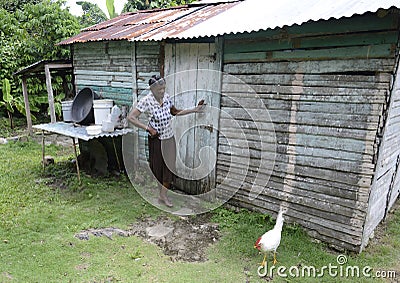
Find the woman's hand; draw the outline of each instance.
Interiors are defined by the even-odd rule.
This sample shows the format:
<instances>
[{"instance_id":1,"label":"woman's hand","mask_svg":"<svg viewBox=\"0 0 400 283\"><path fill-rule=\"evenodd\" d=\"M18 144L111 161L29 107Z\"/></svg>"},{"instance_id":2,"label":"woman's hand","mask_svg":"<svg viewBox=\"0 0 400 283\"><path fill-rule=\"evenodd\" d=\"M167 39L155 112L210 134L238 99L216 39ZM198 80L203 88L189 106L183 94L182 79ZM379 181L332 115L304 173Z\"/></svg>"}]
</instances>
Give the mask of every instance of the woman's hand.
<instances>
[{"instance_id":1,"label":"woman's hand","mask_svg":"<svg viewBox=\"0 0 400 283\"><path fill-rule=\"evenodd\" d=\"M159 134L153 127L149 126L146 128L147 133L148 132L152 138L157 137Z\"/></svg>"},{"instance_id":2,"label":"woman's hand","mask_svg":"<svg viewBox=\"0 0 400 283\"><path fill-rule=\"evenodd\" d=\"M196 107L190 109L186 109L182 110L175 108L175 106L172 106L170 111L172 115L176 115L181 116L194 113L200 113L204 112L204 108L206 105L206 104L203 98L202 100L199 101Z\"/></svg>"},{"instance_id":3,"label":"woman's hand","mask_svg":"<svg viewBox=\"0 0 400 283\"><path fill-rule=\"evenodd\" d=\"M194 110L196 111L194 112L203 112L205 105L206 105L204 99L203 99L201 100L200 100Z\"/></svg>"}]
</instances>

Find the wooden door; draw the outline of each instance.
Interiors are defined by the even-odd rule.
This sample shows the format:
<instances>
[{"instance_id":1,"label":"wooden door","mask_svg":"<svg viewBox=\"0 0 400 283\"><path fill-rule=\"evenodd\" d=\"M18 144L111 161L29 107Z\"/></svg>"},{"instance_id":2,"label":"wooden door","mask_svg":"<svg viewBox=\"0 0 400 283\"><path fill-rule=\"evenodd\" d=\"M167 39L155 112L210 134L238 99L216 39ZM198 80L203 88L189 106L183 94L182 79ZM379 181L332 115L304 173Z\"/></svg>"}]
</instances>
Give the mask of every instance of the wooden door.
<instances>
[{"instance_id":1,"label":"wooden door","mask_svg":"<svg viewBox=\"0 0 400 283\"><path fill-rule=\"evenodd\" d=\"M172 43L165 45L165 66L164 73L167 84L167 91L173 98L176 108L181 109L194 108L200 99L204 99L207 104L203 113L190 114L185 116L178 116L174 118L173 123L174 131L177 143L177 176L176 187L190 194L201 194L207 192L215 187L215 170L217 151L218 124L220 104L221 64L221 59L215 43Z\"/></svg>"}]
</instances>

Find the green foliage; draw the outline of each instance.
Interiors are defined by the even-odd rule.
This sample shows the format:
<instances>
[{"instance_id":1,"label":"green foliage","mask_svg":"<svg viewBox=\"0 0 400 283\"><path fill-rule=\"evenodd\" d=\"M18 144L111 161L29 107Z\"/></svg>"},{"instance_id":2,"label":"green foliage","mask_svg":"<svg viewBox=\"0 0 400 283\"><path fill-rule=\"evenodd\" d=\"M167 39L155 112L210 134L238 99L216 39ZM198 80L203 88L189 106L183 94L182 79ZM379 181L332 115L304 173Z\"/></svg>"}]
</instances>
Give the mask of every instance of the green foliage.
<instances>
[{"instance_id":1,"label":"green foliage","mask_svg":"<svg viewBox=\"0 0 400 283\"><path fill-rule=\"evenodd\" d=\"M21 82L19 78L13 75L17 71L38 61L46 59L52 59L69 58L70 54L69 48L62 46L56 46L57 43L78 33L81 28L77 18L71 15L66 9L62 9L62 6L65 1L58 0L52 1L48 0L32 1L15 0L13 1L4 1L0 2L0 25L2 28L0 31L0 82L8 78L10 85L10 94L13 98L13 109L18 110L21 114L25 115L24 103L23 103ZM42 103L47 101L47 93L44 85L44 81L36 78L28 79L29 102L32 112L38 112L42 110ZM54 83L53 86L55 92L59 93L63 91L61 87ZM2 98L5 93L1 93Z\"/></svg>"},{"instance_id":2,"label":"green foliage","mask_svg":"<svg viewBox=\"0 0 400 283\"><path fill-rule=\"evenodd\" d=\"M7 111L14 112L13 107L13 98L11 95L11 89L9 80L6 78L4 78L2 87L3 97L2 105L6 106L7 110Z\"/></svg>"},{"instance_id":3,"label":"green foliage","mask_svg":"<svg viewBox=\"0 0 400 283\"><path fill-rule=\"evenodd\" d=\"M101 10L97 4L93 4L89 2L85 1L77 1L76 4L81 6L83 11L83 15L79 18L80 24L84 27L92 26L93 25L98 24L108 19L106 14ZM119 15L115 12L114 0L106 0L106 6L109 14L109 18L111 19Z\"/></svg>"},{"instance_id":4,"label":"green foliage","mask_svg":"<svg viewBox=\"0 0 400 283\"><path fill-rule=\"evenodd\" d=\"M19 111L22 113L24 110L24 105L23 101L21 97L14 98L11 94L11 88L9 80L5 78L4 77L2 85L3 101L0 101L0 106L5 106L9 119L11 129L13 129L14 128L13 117L12 113L14 113L14 106Z\"/></svg>"},{"instance_id":5,"label":"green foliage","mask_svg":"<svg viewBox=\"0 0 400 283\"><path fill-rule=\"evenodd\" d=\"M175 6L188 4L193 2L196 0L157 0L153 1L149 0L128 0L124 7L122 12L133 12L139 10L143 10L159 8L167 8Z\"/></svg>"},{"instance_id":6,"label":"green foliage","mask_svg":"<svg viewBox=\"0 0 400 283\"><path fill-rule=\"evenodd\" d=\"M5 106L7 111L11 113L14 113L14 107L21 113L23 113L24 109L24 103L21 97L14 98L11 94L11 88L9 80L5 77L3 80L2 93L3 91L3 101L1 101L0 106L3 105Z\"/></svg>"},{"instance_id":7,"label":"green foliage","mask_svg":"<svg viewBox=\"0 0 400 283\"><path fill-rule=\"evenodd\" d=\"M111 19L119 15L115 12L114 1L115 0L106 0L106 6L109 14L109 18Z\"/></svg>"},{"instance_id":8,"label":"green foliage","mask_svg":"<svg viewBox=\"0 0 400 283\"><path fill-rule=\"evenodd\" d=\"M93 4L89 2L85 1L79 1L75 3L81 6L83 11L83 14L79 19L81 26L86 27L94 25L102 22L107 20L107 17L105 13L99 8L97 4Z\"/></svg>"},{"instance_id":9,"label":"green foliage","mask_svg":"<svg viewBox=\"0 0 400 283\"><path fill-rule=\"evenodd\" d=\"M21 59L22 53L21 55L19 51L23 43L20 36L23 32L19 27L19 23L15 16L5 10L0 8L0 25L1 27L0 32L0 81L2 81L6 78L10 80L12 89L15 88L14 81L12 80L13 74L20 66L19 62Z\"/></svg>"},{"instance_id":10,"label":"green foliage","mask_svg":"<svg viewBox=\"0 0 400 283\"><path fill-rule=\"evenodd\" d=\"M26 120L27 119L23 118L14 117L13 121L14 125L14 127L12 130L10 127L8 118L3 117L1 118L0 116L0 137L5 137L5 138L23 135L25 130L26 124Z\"/></svg>"},{"instance_id":11,"label":"green foliage","mask_svg":"<svg viewBox=\"0 0 400 283\"><path fill-rule=\"evenodd\" d=\"M45 0L42 2L35 5L29 4L24 6L24 10L16 13L16 17L21 24L19 27L22 31L24 42L22 46L22 50L26 56L25 61L32 63L44 59L67 58L69 57L69 50L64 47L54 45L62 40L72 36L79 32L80 28L79 24L76 18L70 14L67 10L61 8L62 3L61 1L51 2L49 0Z\"/></svg>"},{"instance_id":12,"label":"green foliage","mask_svg":"<svg viewBox=\"0 0 400 283\"><path fill-rule=\"evenodd\" d=\"M41 2L43 0L0 0L0 9L4 9L9 12L12 13L16 12L17 8L18 9L22 10L25 4L37 4Z\"/></svg>"}]
</instances>

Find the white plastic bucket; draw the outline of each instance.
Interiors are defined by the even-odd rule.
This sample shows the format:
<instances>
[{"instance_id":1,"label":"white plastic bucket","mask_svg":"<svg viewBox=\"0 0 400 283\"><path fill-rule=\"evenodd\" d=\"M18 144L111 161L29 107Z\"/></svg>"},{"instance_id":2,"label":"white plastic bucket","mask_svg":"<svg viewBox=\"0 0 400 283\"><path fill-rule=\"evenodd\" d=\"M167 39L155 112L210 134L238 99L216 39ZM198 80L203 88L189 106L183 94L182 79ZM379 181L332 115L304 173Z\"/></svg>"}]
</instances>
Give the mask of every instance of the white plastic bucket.
<instances>
[{"instance_id":1,"label":"white plastic bucket","mask_svg":"<svg viewBox=\"0 0 400 283\"><path fill-rule=\"evenodd\" d=\"M62 109L63 121L67 122L71 122L72 120L71 112L72 108L72 105L73 101L61 101L61 102Z\"/></svg>"},{"instance_id":2,"label":"white plastic bucket","mask_svg":"<svg viewBox=\"0 0 400 283\"><path fill-rule=\"evenodd\" d=\"M109 99L96 99L93 101L93 105L95 122L96 125L102 125L102 122L107 119L108 114L110 114L113 106L113 100Z\"/></svg>"}]
</instances>

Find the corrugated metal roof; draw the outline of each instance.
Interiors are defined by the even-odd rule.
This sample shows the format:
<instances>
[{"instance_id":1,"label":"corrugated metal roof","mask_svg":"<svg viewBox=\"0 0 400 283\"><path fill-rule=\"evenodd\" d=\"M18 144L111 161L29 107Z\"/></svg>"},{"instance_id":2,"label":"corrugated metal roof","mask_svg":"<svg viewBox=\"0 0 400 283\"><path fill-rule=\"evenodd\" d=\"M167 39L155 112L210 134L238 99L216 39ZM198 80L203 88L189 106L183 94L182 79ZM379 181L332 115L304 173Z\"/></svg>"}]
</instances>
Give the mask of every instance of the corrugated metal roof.
<instances>
[{"instance_id":1,"label":"corrugated metal roof","mask_svg":"<svg viewBox=\"0 0 400 283\"><path fill-rule=\"evenodd\" d=\"M169 38L180 38L181 34L198 26L219 15L221 15L236 5L241 4L238 2L233 3L224 3L217 5L207 5L203 6L192 13L180 18L169 24L153 30L140 36L137 40L161 40ZM210 32L210 36L213 36L212 32Z\"/></svg>"},{"instance_id":2,"label":"corrugated metal roof","mask_svg":"<svg viewBox=\"0 0 400 283\"><path fill-rule=\"evenodd\" d=\"M331 18L339 19L343 17L350 17L357 14L362 14L392 7L400 8L400 0L301 0L297 1L289 0L243 0L245 1L208 4L189 5L167 9L150 10L123 14L113 19L85 29L79 34L58 44L69 44L78 42L112 40L126 40L139 41L171 39L186 39L202 37L209 37L226 34L248 32L271 29L279 27L297 25L310 21L327 20Z\"/></svg>"},{"instance_id":3,"label":"corrugated metal roof","mask_svg":"<svg viewBox=\"0 0 400 283\"><path fill-rule=\"evenodd\" d=\"M168 9L162 9L148 10L139 12L123 14L115 18L93 26L86 28L79 34L59 43L61 45L79 42L111 40L132 40L136 41L151 40L159 40L167 38L172 38L189 28L194 26L224 11L237 4L237 3L206 4L176 7Z\"/></svg>"},{"instance_id":4,"label":"corrugated metal roof","mask_svg":"<svg viewBox=\"0 0 400 283\"><path fill-rule=\"evenodd\" d=\"M17 71L12 75L26 75L28 74L33 76L38 74L36 73L44 73L44 66L48 64L51 65L57 65L57 69L61 69L65 70L66 68L71 68L72 71L72 64L71 67L67 66L72 63L71 60L67 59L56 59L54 60L42 60L34 63Z\"/></svg>"},{"instance_id":5,"label":"corrugated metal roof","mask_svg":"<svg viewBox=\"0 0 400 283\"><path fill-rule=\"evenodd\" d=\"M217 17L211 18L207 21L183 32L179 34L178 38L187 38L234 33L252 32L261 30L272 29L287 26L298 25L310 21L327 20L331 18L339 19L345 17L350 17L357 14L363 14L369 12L376 12L379 8L387 9L394 6L400 8L400 0L301 0L297 1L289 0L246 0L235 6Z\"/></svg>"},{"instance_id":6,"label":"corrugated metal roof","mask_svg":"<svg viewBox=\"0 0 400 283\"><path fill-rule=\"evenodd\" d=\"M135 13L125 13L115 18L93 26L86 28L79 34L61 42L58 44L67 44L79 42L111 40L127 40L140 37L142 35L150 31L172 22L177 19L193 12L196 8L183 7L179 9L157 10L152 10Z\"/></svg>"}]
</instances>

